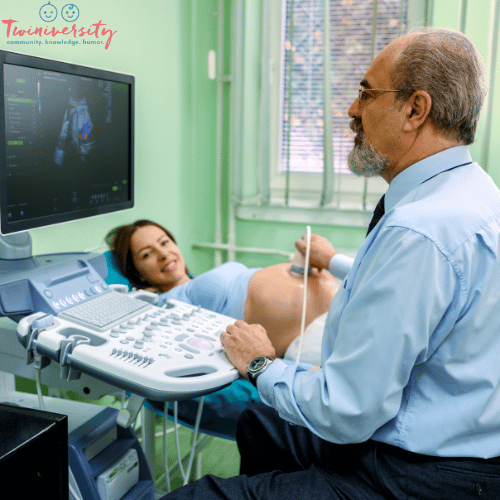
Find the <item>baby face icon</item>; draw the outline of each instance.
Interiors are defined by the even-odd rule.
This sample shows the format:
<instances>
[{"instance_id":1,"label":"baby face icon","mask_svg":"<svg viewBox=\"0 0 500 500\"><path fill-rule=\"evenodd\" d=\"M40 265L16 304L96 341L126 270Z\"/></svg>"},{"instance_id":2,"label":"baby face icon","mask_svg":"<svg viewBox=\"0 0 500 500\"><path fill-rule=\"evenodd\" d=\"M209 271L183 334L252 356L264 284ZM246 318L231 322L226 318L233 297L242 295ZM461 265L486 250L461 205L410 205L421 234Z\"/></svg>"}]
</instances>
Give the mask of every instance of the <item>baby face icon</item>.
<instances>
[{"instance_id":1,"label":"baby face icon","mask_svg":"<svg viewBox=\"0 0 500 500\"><path fill-rule=\"evenodd\" d=\"M67 4L62 8L61 13L61 15L64 20L68 22L73 22L78 18L80 13L79 9L76 5L72 4Z\"/></svg>"},{"instance_id":2,"label":"baby face icon","mask_svg":"<svg viewBox=\"0 0 500 500\"><path fill-rule=\"evenodd\" d=\"M46 22L51 22L55 20L57 16L57 11L56 7L52 5L49 0L49 2L48 3L43 5L40 9L39 14L41 19Z\"/></svg>"}]
</instances>

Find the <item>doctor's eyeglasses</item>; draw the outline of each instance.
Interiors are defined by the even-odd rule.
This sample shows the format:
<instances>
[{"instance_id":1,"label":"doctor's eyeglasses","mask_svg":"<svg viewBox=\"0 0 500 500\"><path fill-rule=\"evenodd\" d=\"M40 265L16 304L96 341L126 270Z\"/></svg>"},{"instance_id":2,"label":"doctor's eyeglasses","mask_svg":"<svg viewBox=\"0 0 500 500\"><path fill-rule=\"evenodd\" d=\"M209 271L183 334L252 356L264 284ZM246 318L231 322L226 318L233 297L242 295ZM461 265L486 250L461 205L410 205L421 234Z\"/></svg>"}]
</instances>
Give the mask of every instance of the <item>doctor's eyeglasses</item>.
<instances>
[{"instance_id":1,"label":"doctor's eyeglasses","mask_svg":"<svg viewBox=\"0 0 500 500\"><path fill-rule=\"evenodd\" d=\"M368 99L369 97L373 97L367 92L365 91L378 92L399 92L399 90L389 89L374 89L366 88L361 85L360 84L358 91L358 102L359 106L361 106L364 100Z\"/></svg>"}]
</instances>

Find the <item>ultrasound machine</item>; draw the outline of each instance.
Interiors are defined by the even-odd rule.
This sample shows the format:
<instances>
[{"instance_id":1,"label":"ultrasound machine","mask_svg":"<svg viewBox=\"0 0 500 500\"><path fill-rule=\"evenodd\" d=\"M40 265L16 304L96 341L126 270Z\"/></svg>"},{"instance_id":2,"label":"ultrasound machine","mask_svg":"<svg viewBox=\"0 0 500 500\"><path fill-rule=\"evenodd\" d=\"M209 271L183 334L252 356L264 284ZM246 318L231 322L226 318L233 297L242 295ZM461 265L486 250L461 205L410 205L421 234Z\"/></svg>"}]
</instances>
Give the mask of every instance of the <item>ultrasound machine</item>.
<instances>
[{"instance_id":1,"label":"ultrasound machine","mask_svg":"<svg viewBox=\"0 0 500 500\"><path fill-rule=\"evenodd\" d=\"M234 319L174 300L162 307L156 307L156 295L142 291L130 293L106 284L107 269L104 255L86 252L32 255L29 230L132 208L134 204L134 76L22 54L0 51L0 202L0 371L0 401L19 405L34 406L36 397L15 392L10 378L16 375L32 379L43 373L44 383L52 387L68 389L93 398L121 389L131 394L127 408L113 413L91 410L83 423L80 403L49 400L48 408L74 415L76 451L70 474L83 497L104 500L126 498L152 498L150 487L138 489L137 485L149 478L142 452L131 437L116 429L129 429L145 399L161 402L192 398L212 392L232 383L239 375L223 352L218 336ZM125 478L116 486L110 476L115 477ZM90 459L86 446L97 452Z\"/></svg>"}]
</instances>

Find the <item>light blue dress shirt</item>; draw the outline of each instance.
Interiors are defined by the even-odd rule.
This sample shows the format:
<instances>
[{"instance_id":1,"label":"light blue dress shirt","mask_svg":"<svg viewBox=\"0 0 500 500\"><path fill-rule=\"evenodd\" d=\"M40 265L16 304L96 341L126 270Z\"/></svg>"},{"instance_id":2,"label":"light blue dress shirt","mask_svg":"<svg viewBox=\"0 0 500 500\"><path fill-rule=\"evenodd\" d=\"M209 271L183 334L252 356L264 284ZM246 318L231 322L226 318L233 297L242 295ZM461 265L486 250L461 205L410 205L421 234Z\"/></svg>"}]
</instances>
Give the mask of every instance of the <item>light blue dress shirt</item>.
<instances>
[{"instance_id":1,"label":"light blue dress shirt","mask_svg":"<svg viewBox=\"0 0 500 500\"><path fill-rule=\"evenodd\" d=\"M353 443L373 439L426 455L491 458L500 455L500 193L490 178L471 158L467 146L459 146L438 153L405 169L392 180L385 197L385 215L363 243L339 291L335 296L328 313L322 347L322 368L316 372L307 371L307 367L275 360L258 379L258 389L263 401L276 408L283 418L293 423L307 427L324 439L338 443Z\"/></svg>"}]
</instances>

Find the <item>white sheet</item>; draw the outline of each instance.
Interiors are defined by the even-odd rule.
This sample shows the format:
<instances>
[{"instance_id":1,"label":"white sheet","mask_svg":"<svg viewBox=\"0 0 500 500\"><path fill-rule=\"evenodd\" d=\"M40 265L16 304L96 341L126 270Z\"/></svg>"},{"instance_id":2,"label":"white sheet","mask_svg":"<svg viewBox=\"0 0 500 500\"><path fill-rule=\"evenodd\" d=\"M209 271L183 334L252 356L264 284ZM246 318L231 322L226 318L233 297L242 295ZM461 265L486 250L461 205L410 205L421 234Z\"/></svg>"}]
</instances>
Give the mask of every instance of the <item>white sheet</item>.
<instances>
[{"instance_id":1,"label":"white sheet","mask_svg":"<svg viewBox=\"0 0 500 500\"><path fill-rule=\"evenodd\" d=\"M305 329L300 360L302 362L310 363L314 365L320 366L321 360L321 347L323 334L327 312L318 317ZM289 346L283 358L295 362L299 344L299 337L297 337Z\"/></svg>"}]
</instances>

